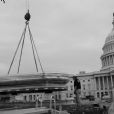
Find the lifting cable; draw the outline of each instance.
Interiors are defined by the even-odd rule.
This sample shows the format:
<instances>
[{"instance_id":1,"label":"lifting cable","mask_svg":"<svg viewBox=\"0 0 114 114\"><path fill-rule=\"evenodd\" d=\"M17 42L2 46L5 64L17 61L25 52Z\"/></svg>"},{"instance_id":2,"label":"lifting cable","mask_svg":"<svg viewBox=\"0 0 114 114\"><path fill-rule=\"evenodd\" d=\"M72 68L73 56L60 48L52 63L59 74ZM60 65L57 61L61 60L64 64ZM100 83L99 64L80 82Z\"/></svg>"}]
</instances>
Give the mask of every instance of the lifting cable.
<instances>
[{"instance_id":1,"label":"lifting cable","mask_svg":"<svg viewBox=\"0 0 114 114\"><path fill-rule=\"evenodd\" d=\"M34 48L32 41L32 37L31 32L29 28L29 24L28 27L30 38L31 43L32 47L32 50L34 58L36 69L38 73L38 68L36 59L35 55Z\"/></svg>"},{"instance_id":2,"label":"lifting cable","mask_svg":"<svg viewBox=\"0 0 114 114\"><path fill-rule=\"evenodd\" d=\"M18 72L16 73L19 73L21 61L23 50L25 39L25 37L26 29L25 29L23 37L22 45L21 50L19 61L18 68ZM27 26L27 25L26 24L26 26Z\"/></svg>"},{"instance_id":3,"label":"lifting cable","mask_svg":"<svg viewBox=\"0 0 114 114\"><path fill-rule=\"evenodd\" d=\"M23 51L25 39L25 37L27 26L28 28L30 39L31 44L32 48L33 55L36 68L37 73L38 71L38 67L36 57L37 56L38 61L41 68L41 70L44 76L44 73L45 75L42 64L41 63L40 58L38 54L37 49L35 45L31 31L29 25L30 18L31 16L29 12L29 0L26 0L26 7L28 12L25 14L25 18L26 22L24 30L20 39L17 47L12 60L9 68L8 73L9 74L11 70L13 64L18 50L19 50L20 44L21 46L21 50L19 58L18 69L17 73L19 73L20 69L21 62Z\"/></svg>"},{"instance_id":4,"label":"lifting cable","mask_svg":"<svg viewBox=\"0 0 114 114\"><path fill-rule=\"evenodd\" d=\"M18 44L18 45L15 52L12 60L9 68L8 73L9 74L11 69L16 56L18 50L20 45L23 38L23 36L25 33L25 32L27 25L26 25L23 32Z\"/></svg>"},{"instance_id":5,"label":"lifting cable","mask_svg":"<svg viewBox=\"0 0 114 114\"><path fill-rule=\"evenodd\" d=\"M29 25L28 24L28 28L31 38L32 45L33 45L36 52L37 58L39 62L43 75L44 73L43 66L42 66L40 58L38 54L38 52L35 44L33 38Z\"/></svg>"},{"instance_id":6,"label":"lifting cable","mask_svg":"<svg viewBox=\"0 0 114 114\"><path fill-rule=\"evenodd\" d=\"M26 10L27 10L31 9L29 7L29 0L26 0Z\"/></svg>"}]
</instances>

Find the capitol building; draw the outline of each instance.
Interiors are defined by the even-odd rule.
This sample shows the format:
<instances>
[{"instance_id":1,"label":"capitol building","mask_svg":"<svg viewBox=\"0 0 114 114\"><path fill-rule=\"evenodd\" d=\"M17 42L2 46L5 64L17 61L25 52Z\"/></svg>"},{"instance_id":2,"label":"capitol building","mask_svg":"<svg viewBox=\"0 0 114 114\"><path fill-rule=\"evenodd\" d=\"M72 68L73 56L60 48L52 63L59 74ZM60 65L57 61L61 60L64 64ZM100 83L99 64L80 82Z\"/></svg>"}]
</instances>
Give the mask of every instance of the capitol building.
<instances>
[{"instance_id":1,"label":"capitol building","mask_svg":"<svg viewBox=\"0 0 114 114\"><path fill-rule=\"evenodd\" d=\"M81 97L84 97L88 95L92 95L96 97L94 98L101 98L106 95L110 96L110 98L113 98L114 79L114 18L112 23L113 27L111 31L106 38L103 48L102 47L103 53L100 58L101 60L102 66L100 70L100 71L88 73L86 73L83 71L81 72L77 75L81 82ZM113 14L113 19L114 17L114 12Z\"/></svg>"}]
</instances>

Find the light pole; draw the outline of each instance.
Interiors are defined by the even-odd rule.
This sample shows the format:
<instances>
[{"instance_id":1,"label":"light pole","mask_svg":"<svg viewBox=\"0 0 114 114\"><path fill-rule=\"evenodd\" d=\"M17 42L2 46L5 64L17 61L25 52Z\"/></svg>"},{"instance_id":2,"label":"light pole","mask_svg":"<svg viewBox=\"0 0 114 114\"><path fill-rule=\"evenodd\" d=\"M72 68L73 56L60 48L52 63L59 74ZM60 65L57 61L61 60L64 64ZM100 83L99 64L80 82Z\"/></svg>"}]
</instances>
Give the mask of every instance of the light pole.
<instances>
[{"instance_id":1,"label":"light pole","mask_svg":"<svg viewBox=\"0 0 114 114\"><path fill-rule=\"evenodd\" d=\"M38 108L38 103L39 97L37 95L36 100L36 108Z\"/></svg>"},{"instance_id":2,"label":"light pole","mask_svg":"<svg viewBox=\"0 0 114 114\"><path fill-rule=\"evenodd\" d=\"M52 101L54 101L54 110L55 114L56 114L56 101L53 97L55 96L51 95L50 100L50 109L52 112Z\"/></svg>"},{"instance_id":3,"label":"light pole","mask_svg":"<svg viewBox=\"0 0 114 114\"><path fill-rule=\"evenodd\" d=\"M41 108L42 107L42 103L43 101L41 97L39 100L41 104Z\"/></svg>"},{"instance_id":4,"label":"light pole","mask_svg":"<svg viewBox=\"0 0 114 114\"><path fill-rule=\"evenodd\" d=\"M54 99L53 98L54 102L54 106L55 114L56 114L56 100Z\"/></svg>"},{"instance_id":5,"label":"light pole","mask_svg":"<svg viewBox=\"0 0 114 114\"><path fill-rule=\"evenodd\" d=\"M53 96L51 94L50 101L50 110L52 110L52 98Z\"/></svg>"}]
</instances>

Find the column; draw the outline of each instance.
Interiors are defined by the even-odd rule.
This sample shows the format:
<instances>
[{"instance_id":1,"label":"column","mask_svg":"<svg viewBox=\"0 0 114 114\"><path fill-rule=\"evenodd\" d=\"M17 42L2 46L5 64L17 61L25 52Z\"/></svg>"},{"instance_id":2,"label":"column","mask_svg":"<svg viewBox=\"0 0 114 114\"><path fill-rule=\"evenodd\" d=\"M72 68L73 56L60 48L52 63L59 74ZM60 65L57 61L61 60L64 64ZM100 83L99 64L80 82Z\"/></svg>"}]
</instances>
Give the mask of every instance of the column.
<instances>
[{"instance_id":1,"label":"column","mask_svg":"<svg viewBox=\"0 0 114 114\"><path fill-rule=\"evenodd\" d=\"M107 89L109 89L109 83L108 76L106 77L107 81Z\"/></svg>"},{"instance_id":2,"label":"column","mask_svg":"<svg viewBox=\"0 0 114 114\"><path fill-rule=\"evenodd\" d=\"M113 57L112 59L113 56L111 54L111 66L113 63Z\"/></svg>"},{"instance_id":3,"label":"column","mask_svg":"<svg viewBox=\"0 0 114 114\"><path fill-rule=\"evenodd\" d=\"M99 93L100 99L101 97L101 85L100 76L99 78L99 91L100 89Z\"/></svg>"},{"instance_id":4,"label":"column","mask_svg":"<svg viewBox=\"0 0 114 114\"><path fill-rule=\"evenodd\" d=\"M104 76L102 77L103 85L103 90L105 90L105 87Z\"/></svg>"},{"instance_id":5,"label":"column","mask_svg":"<svg viewBox=\"0 0 114 114\"><path fill-rule=\"evenodd\" d=\"M93 88L94 92L94 97L97 89L98 91L98 89L97 85L98 87L97 81L97 77L94 77L93 80L93 82L97 82L95 83L94 84L94 90Z\"/></svg>"},{"instance_id":6,"label":"column","mask_svg":"<svg viewBox=\"0 0 114 114\"><path fill-rule=\"evenodd\" d=\"M108 65L107 56L106 58L106 67Z\"/></svg>"},{"instance_id":7,"label":"column","mask_svg":"<svg viewBox=\"0 0 114 114\"><path fill-rule=\"evenodd\" d=\"M101 77L98 77L99 85L99 90L101 90L100 78Z\"/></svg>"},{"instance_id":8,"label":"column","mask_svg":"<svg viewBox=\"0 0 114 114\"><path fill-rule=\"evenodd\" d=\"M95 85L94 86L94 90L96 87L96 90L99 90L99 86L98 77L95 77L94 80L96 83L94 83Z\"/></svg>"},{"instance_id":9,"label":"column","mask_svg":"<svg viewBox=\"0 0 114 114\"><path fill-rule=\"evenodd\" d=\"M112 55L110 55L110 63L112 66Z\"/></svg>"},{"instance_id":10,"label":"column","mask_svg":"<svg viewBox=\"0 0 114 114\"><path fill-rule=\"evenodd\" d=\"M103 57L103 68L105 65L105 59Z\"/></svg>"},{"instance_id":11,"label":"column","mask_svg":"<svg viewBox=\"0 0 114 114\"><path fill-rule=\"evenodd\" d=\"M112 60L114 65L114 55L112 55Z\"/></svg>"},{"instance_id":12,"label":"column","mask_svg":"<svg viewBox=\"0 0 114 114\"><path fill-rule=\"evenodd\" d=\"M109 66L110 64L110 56L108 56Z\"/></svg>"},{"instance_id":13,"label":"column","mask_svg":"<svg viewBox=\"0 0 114 114\"><path fill-rule=\"evenodd\" d=\"M102 67L104 67L104 57L102 60Z\"/></svg>"},{"instance_id":14,"label":"column","mask_svg":"<svg viewBox=\"0 0 114 114\"><path fill-rule=\"evenodd\" d=\"M106 66L106 62L104 57L104 66Z\"/></svg>"},{"instance_id":15,"label":"column","mask_svg":"<svg viewBox=\"0 0 114 114\"><path fill-rule=\"evenodd\" d=\"M109 56L107 56L107 62L109 66Z\"/></svg>"},{"instance_id":16,"label":"column","mask_svg":"<svg viewBox=\"0 0 114 114\"><path fill-rule=\"evenodd\" d=\"M111 77L111 88L113 88L113 83L112 74Z\"/></svg>"},{"instance_id":17,"label":"column","mask_svg":"<svg viewBox=\"0 0 114 114\"><path fill-rule=\"evenodd\" d=\"M113 55L111 56L112 58L112 66L113 64Z\"/></svg>"},{"instance_id":18,"label":"column","mask_svg":"<svg viewBox=\"0 0 114 114\"><path fill-rule=\"evenodd\" d=\"M106 66L105 57L104 59L104 66Z\"/></svg>"},{"instance_id":19,"label":"column","mask_svg":"<svg viewBox=\"0 0 114 114\"><path fill-rule=\"evenodd\" d=\"M108 65L107 56L106 58L106 67Z\"/></svg>"},{"instance_id":20,"label":"column","mask_svg":"<svg viewBox=\"0 0 114 114\"><path fill-rule=\"evenodd\" d=\"M111 59L111 54L109 57L109 61L110 65L112 64Z\"/></svg>"},{"instance_id":21,"label":"column","mask_svg":"<svg viewBox=\"0 0 114 114\"><path fill-rule=\"evenodd\" d=\"M107 65L106 58L105 56L105 67Z\"/></svg>"}]
</instances>

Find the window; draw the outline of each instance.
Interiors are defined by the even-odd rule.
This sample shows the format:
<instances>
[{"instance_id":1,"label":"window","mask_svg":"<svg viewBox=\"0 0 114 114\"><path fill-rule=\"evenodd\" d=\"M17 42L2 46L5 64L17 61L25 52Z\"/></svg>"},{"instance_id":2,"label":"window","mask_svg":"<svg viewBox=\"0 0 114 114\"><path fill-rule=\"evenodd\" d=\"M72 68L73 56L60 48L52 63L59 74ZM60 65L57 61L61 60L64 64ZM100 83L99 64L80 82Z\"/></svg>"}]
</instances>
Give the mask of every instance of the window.
<instances>
[{"instance_id":1,"label":"window","mask_svg":"<svg viewBox=\"0 0 114 114\"><path fill-rule=\"evenodd\" d=\"M29 101L32 101L32 95L29 95Z\"/></svg>"},{"instance_id":2,"label":"window","mask_svg":"<svg viewBox=\"0 0 114 114\"><path fill-rule=\"evenodd\" d=\"M103 97L104 93L102 91L101 93L101 97Z\"/></svg>"},{"instance_id":3,"label":"window","mask_svg":"<svg viewBox=\"0 0 114 114\"><path fill-rule=\"evenodd\" d=\"M90 79L88 79L88 82L90 82Z\"/></svg>"},{"instance_id":4,"label":"window","mask_svg":"<svg viewBox=\"0 0 114 114\"><path fill-rule=\"evenodd\" d=\"M68 93L66 93L66 97L68 98Z\"/></svg>"},{"instance_id":5,"label":"window","mask_svg":"<svg viewBox=\"0 0 114 114\"><path fill-rule=\"evenodd\" d=\"M99 92L97 92L97 96L99 99L100 95Z\"/></svg>"},{"instance_id":6,"label":"window","mask_svg":"<svg viewBox=\"0 0 114 114\"><path fill-rule=\"evenodd\" d=\"M36 100L36 96L34 94L33 96L34 100Z\"/></svg>"},{"instance_id":7,"label":"window","mask_svg":"<svg viewBox=\"0 0 114 114\"><path fill-rule=\"evenodd\" d=\"M72 95L74 94L70 94L70 97L74 96Z\"/></svg>"},{"instance_id":8,"label":"window","mask_svg":"<svg viewBox=\"0 0 114 114\"><path fill-rule=\"evenodd\" d=\"M82 81L85 82L85 80Z\"/></svg>"},{"instance_id":9,"label":"window","mask_svg":"<svg viewBox=\"0 0 114 114\"><path fill-rule=\"evenodd\" d=\"M57 96L56 94L55 97L56 101L58 97Z\"/></svg>"},{"instance_id":10,"label":"window","mask_svg":"<svg viewBox=\"0 0 114 114\"><path fill-rule=\"evenodd\" d=\"M91 87L91 84L88 84L88 88L90 91Z\"/></svg>"},{"instance_id":11,"label":"window","mask_svg":"<svg viewBox=\"0 0 114 114\"><path fill-rule=\"evenodd\" d=\"M24 96L24 100L27 101L27 96Z\"/></svg>"},{"instance_id":12,"label":"window","mask_svg":"<svg viewBox=\"0 0 114 114\"><path fill-rule=\"evenodd\" d=\"M59 93L59 100L61 100L61 95Z\"/></svg>"},{"instance_id":13,"label":"window","mask_svg":"<svg viewBox=\"0 0 114 114\"><path fill-rule=\"evenodd\" d=\"M73 85L71 85L71 90L73 90Z\"/></svg>"},{"instance_id":14,"label":"window","mask_svg":"<svg viewBox=\"0 0 114 114\"><path fill-rule=\"evenodd\" d=\"M85 90L85 85L83 85L83 90Z\"/></svg>"},{"instance_id":15,"label":"window","mask_svg":"<svg viewBox=\"0 0 114 114\"><path fill-rule=\"evenodd\" d=\"M83 92L84 97L86 97L86 92Z\"/></svg>"},{"instance_id":16,"label":"window","mask_svg":"<svg viewBox=\"0 0 114 114\"><path fill-rule=\"evenodd\" d=\"M108 95L108 92L105 92L105 95Z\"/></svg>"}]
</instances>

